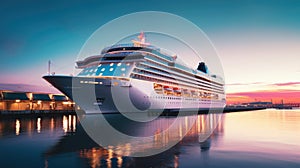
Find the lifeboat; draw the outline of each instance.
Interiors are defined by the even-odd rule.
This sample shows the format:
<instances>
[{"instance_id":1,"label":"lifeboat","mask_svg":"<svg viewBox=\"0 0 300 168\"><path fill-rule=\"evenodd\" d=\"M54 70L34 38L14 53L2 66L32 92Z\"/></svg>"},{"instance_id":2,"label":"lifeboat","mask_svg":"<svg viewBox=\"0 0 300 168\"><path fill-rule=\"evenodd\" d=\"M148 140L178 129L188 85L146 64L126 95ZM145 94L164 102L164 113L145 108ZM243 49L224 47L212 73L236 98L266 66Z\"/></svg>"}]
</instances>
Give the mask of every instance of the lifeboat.
<instances>
[{"instance_id":1,"label":"lifeboat","mask_svg":"<svg viewBox=\"0 0 300 168\"><path fill-rule=\"evenodd\" d=\"M172 89L174 90L173 91L177 93L181 93L181 89L176 87Z\"/></svg>"},{"instance_id":2,"label":"lifeboat","mask_svg":"<svg viewBox=\"0 0 300 168\"><path fill-rule=\"evenodd\" d=\"M164 86L164 88L163 86L164 90L168 91L172 91L172 88L168 86Z\"/></svg>"}]
</instances>

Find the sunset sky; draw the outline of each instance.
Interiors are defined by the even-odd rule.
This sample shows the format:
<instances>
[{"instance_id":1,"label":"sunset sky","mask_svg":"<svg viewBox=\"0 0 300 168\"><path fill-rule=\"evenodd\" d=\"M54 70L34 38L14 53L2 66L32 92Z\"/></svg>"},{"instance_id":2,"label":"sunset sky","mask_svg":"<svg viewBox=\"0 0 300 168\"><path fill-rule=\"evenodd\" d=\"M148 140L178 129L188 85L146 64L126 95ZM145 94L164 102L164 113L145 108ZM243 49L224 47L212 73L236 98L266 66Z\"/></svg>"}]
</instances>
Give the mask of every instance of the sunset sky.
<instances>
[{"instance_id":1,"label":"sunset sky","mask_svg":"<svg viewBox=\"0 0 300 168\"><path fill-rule=\"evenodd\" d=\"M93 32L103 25L111 20L126 14L141 11L161 11L173 13L189 20L195 24L205 32L215 46L217 50L224 69L228 102L271 101L279 102L282 98L286 102L300 102L300 19L300 1L278 0L269 1L263 0L242 1L238 0L198 1L163 1L159 0L145 1L107 1L93 1L89 2L56 0L42 1L20 1L12 0L1 3L0 10L1 17L0 36L0 83L21 83L39 85L49 85L41 78L47 71L47 60L53 61L52 70L59 74L72 74L76 58L81 47Z\"/></svg>"}]
</instances>

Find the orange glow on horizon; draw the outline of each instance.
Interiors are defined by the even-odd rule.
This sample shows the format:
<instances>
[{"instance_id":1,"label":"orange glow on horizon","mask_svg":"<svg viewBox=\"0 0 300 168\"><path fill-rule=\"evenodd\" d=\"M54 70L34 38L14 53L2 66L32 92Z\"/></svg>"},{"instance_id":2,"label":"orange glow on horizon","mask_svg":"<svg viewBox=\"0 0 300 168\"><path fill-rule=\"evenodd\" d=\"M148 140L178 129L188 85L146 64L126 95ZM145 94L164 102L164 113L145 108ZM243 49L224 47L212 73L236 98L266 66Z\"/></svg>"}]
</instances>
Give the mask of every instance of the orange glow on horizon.
<instances>
[{"instance_id":1,"label":"orange glow on horizon","mask_svg":"<svg viewBox=\"0 0 300 168\"><path fill-rule=\"evenodd\" d=\"M261 91L245 92L229 93L226 95L227 99L227 104L231 104L244 103L256 101L266 101L270 102L271 101L274 103L281 103L282 101L285 103L300 103L300 90L269 90L267 91Z\"/></svg>"}]
</instances>

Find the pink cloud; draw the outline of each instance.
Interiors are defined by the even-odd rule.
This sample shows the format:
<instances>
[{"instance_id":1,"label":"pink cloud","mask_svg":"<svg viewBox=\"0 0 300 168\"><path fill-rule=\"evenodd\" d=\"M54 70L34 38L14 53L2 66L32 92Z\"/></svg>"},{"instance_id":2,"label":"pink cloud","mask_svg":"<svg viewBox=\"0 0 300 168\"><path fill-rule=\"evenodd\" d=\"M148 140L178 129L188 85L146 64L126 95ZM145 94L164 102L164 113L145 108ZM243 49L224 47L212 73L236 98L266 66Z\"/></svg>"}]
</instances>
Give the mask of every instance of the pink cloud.
<instances>
[{"instance_id":1,"label":"pink cloud","mask_svg":"<svg viewBox=\"0 0 300 168\"><path fill-rule=\"evenodd\" d=\"M281 86L286 86L299 85L300 83L300 82L288 82L284 83L276 83L272 85Z\"/></svg>"},{"instance_id":2,"label":"pink cloud","mask_svg":"<svg viewBox=\"0 0 300 168\"><path fill-rule=\"evenodd\" d=\"M262 101L271 100L271 99L276 102L283 100L286 102L300 102L300 90L270 90L268 91L263 91L245 92L229 93L227 94L227 98L228 102L244 102L257 100Z\"/></svg>"},{"instance_id":3,"label":"pink cloud","mask_svg":"<svg viewBox=\"0 0 300 168\"><path fill-rule=\"evenodd\" d=\"M49 84L50 85L38 85L20 84L14 84L0 83L0 90L3 90L19 92L26 92L43 93L47 93L60 94L62 93L55 88Z\"/></svg>"},{"instance_id":4,"label":"pink cloud","mask_svg":"<svg viewBox=\"0 0 300 168\"><path fill-rule=\"evenodd\" d=\"M228 86L240 86L249 85L253 85L264 84L266 83L260 82L255 82L251 83L237 83L225 84Z\"/></svg>"},{"instance_id":5,"label":"pink cloud","mask_svg":"<svg viewBox=\"0 0 300 168\"><path fill-rule=\"evenodd\" d=\"M279 90L277 91L264 91L248 92L229 93L228 95L233 96L246 96L251 97L264 98L281 97L285 98L286 97L295 97L300 98L300 90Z\"/></svg>"}]
</instances>

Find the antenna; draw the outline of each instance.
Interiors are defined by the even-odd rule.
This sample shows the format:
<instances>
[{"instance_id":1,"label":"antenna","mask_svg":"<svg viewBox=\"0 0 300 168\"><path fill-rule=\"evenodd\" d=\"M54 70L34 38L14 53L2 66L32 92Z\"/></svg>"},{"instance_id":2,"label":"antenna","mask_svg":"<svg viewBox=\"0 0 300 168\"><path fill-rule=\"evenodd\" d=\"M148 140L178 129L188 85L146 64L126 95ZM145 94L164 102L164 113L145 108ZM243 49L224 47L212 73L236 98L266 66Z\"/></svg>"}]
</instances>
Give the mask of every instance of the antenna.
<instances>
[{"instance_id":1,"label":"antenna","mask_svg":"<svg viewBox=\"0 0 300 168\"><path fill-rule=\"evenodd\" d=\"M50 72L51 61L49 59L48 64L48 75L50 75L51 71Z\"/></svg>"}]
</instances>

